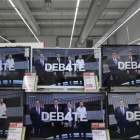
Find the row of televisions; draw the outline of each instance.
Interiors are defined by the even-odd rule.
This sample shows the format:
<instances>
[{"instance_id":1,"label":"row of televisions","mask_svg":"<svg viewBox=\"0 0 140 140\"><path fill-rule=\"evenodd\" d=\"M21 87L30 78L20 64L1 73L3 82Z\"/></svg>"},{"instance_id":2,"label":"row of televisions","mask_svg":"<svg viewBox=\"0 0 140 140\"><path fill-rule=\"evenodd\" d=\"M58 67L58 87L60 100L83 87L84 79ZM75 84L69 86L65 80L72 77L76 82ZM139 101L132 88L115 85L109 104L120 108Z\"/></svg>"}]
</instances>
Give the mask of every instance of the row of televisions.
<instances>
[{"instance_id":1,"label":"row of televisions","mask_svg":"<svg viewBox=\"0 0 140 140\"><path fill-rule=\"evenodd\" d=\"M85 70L85 72L94 72L98 77L100 86L135 86L140 84L140 70L139 66L140 58L140 46L126 45L118 45L120 46L112 45L108 46L102 46L101 51L100 49L88 49L90 48L85 49L79 48L81 49L60 49L56 48L52 49L51 48L33 49L29 47L11 47L13 48L1 47L0 50L0 86L18 86L22 85L24 73L29 72L37 72L39 80L38 85L55 86L57 85L60 86L74 85L81 86L83 85L83 79L82 74ZM59 64L63 64L64 69L59 72L59 66L54 70L53 64ZM9 61L8 58L12 56L13 62ZM85 68L80 70L80 63ZM100 50L102 55L100 57ZM47 62L48 66L45 66ZM59 62L57 61L59 57ZM43 61L41 60L43 57Z\"/></svg>"},{"instance_id":2,"label":"row of televisions","mask_svg":"<svg viewBox=\"0 0 140 140\"><path fill-rule=\"evenodd\" d=\"M125 139L123 138L140 139L140 118L139 120L140 112L139 114L140 108L140 93L120 92L122 93L107 93L109 94L103 93L70 93L68 92L64 93L48 92L46 93L44 92L26 93L22 90L0 90L0 107L2 102L7 107L0 108L0 137L7 137L9 122L23 122L24 126L26 126L26 138L42 137L46 139L53 139L56 135L56 138L68 139L68 133L70 130L70 136L76 139L80 137L80 130L82 138L84 136L88 139L92 139L91 128L91 123L101 122L105 122L107 127L110 131L110 135L111 139ZM39 113L46 112L49 114L56 110L52 110L56 101L58 101L58 112L62 112L66 115L65 111L67 110L67 103L70 102L74 112L78 112L78 107L81 106L81 102L83 103L84 111L87 115L87 121L81 125L82 121L78 122L79 119L72 121L71 129L65 126L65 120L56 121L48 119L42 121L41 116L37 114L37 106L41 107ZM54 126L58 126L56 128L52 127L52 121L54 124ZM59 122L63 122L63 126L61 123Z\"/></svg>"}]
</instances>

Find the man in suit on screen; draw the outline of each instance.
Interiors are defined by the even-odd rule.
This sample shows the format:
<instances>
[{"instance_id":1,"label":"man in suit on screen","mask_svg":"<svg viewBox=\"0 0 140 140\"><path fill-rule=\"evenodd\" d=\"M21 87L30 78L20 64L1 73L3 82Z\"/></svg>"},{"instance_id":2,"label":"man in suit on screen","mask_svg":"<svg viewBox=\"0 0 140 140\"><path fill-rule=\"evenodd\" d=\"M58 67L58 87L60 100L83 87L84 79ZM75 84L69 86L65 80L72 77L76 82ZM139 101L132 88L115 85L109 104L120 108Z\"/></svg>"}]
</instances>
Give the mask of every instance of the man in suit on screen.
<instances>
[{"instance_id":1,"label":"man in suit on screen","mask_svg":"<svg viewBox=\"0 0 140 140\"><path fill-rule=\"evenodd\" d=\"M67 129L67 133L69 139L70 138L70 134L71 134L71 138L74 138L73 129L74 124L75 120L74 122L74 116L71 114L74 112L74 108L71 107L71 102L69 102L71 101L67 102L67 106L64 110L64 116L66 116L68 112L69 113L70 113L72 120L71 121L69 120L64 121L67 125L66 124Z\"/></svg>"},{"instance_id":2,"label":"man in suit on screen","mask_svg":"<svg viewBox=\"0 0 140 140\"><path fill-rule=\"evenodd\" d=\"M136 85L136 77L137 73L135 69L129 69L128 68L127 73L129 80L129 84L132 85L132 81L134 81L134 85ZM130 51L129 50L128 55L125 61L126 62L135 62L136 61L134 57L133 55L132 57L132 52ZM133 68L131 66L133 65L130 63L130 67Z\"/></svg>"},{"instance_id":3,"label":"man in suit on screen","mask_svg":"<svg viewBox=\"0 0 140 140\"><path fill-rule=\"evenodd\" d=\"M52 120L51 125L53 129L53 134L55 139L56 139L56 135L59 135L59 140L60 138L61 140L62 136L61 130L63 125L63 121L59 121L55 120L57 121L53 121ZM54 105L50 108L50 112L56 112L56 117L53 118L56 119L57 119L57 113L59 112L63 112L62 109L62 107L58 105L58 100L56 99L54 99Z\"/></svg>"},{"instance_id":4,"label":"man in suit on screen","mask_svg":"<svg viewBox=\"0 0 140 140\"><path fill-rule=\"evenodd\" d=\"M39 83L37 84L42 85L40 84L44 85L45 83L45 79L47 72L45 70L45 63L47 63L47 60L44 59L44 55L45 54L41 53L38 60L35 61L35 69L37 73L39 79Z\"/></svg>"},{"instance_id":5,"label":"man in suit on screen","mask_svg":"<svg viewBox=\"0 0 140 140\"><path fill-rule=\"evenodd\" d=\"M59 71L59 64L62 63L63 63L63 59L60 57L60 53L58 53L57 52L56 57L54 61L54 63L57 63L58 65L58 71L56 71L55 70L54 75L56 78L56 84L57 86L60 81L60 85L63 85L64 78L63 74L65 73L61 71Z\"/></svg>"},{"instance_id":6,"label":"man in suit on screen","mask_svg":"<svg viewBox=\"0 0 140 140\"><path fill-rule=\"evenodd\" d=\"M30 118L32 122L32 126L34 129L36 138L37 137L44 137L44 121L41 120L41 115L43 111L44 113L44 109L41 107L40 106L40 101L39 100L35 100L35 107L31 108L30 113ZM39 132L40 130L40 134Z\"/></svg>"},{"instance_id":7,"label":"man in suit on screen","mask_svg":"<svg viewBox=\"0 0 140 140\"><path fill-rule=\"evenodd\" d=\"M71 64L74 64L74 60L71 59L71 55L68 55L68 60L66 60L65 67L68 67L72 69L67 72L70 74L68 80L68 85L70 85L70 81L71 81L71 85L73 85L73 77L72 77L74 70L74 66Z\"/></svg>"},{"instance_id":8,"label":"man in suit on screen","mask_svg":"<svg viewBox=\"0 0 140 140\"><path fill-rule=\"evenodd\" d=\"M115 110L115 118L117 122L117 125L120 129L120 134L123 139L125 136L126 135L126 138L128 134L128 120L126 120L126 113L128 110L128 108L124 107L124 101L123 100L119 100L119 107L116 107ZM124 133L124 128L126 132L126 134Z\"/></svg>"},{"instance_id":9,"label":"man in suit on screen","mask_svg":"<svg viewBox=\"0 0 140 140\"><path fill-rule=\"evenodd\" d=\"M110 73L112 77L112 82L113 80L112 84L114 85L118 84L116 85L120 85L120 81L119 83L120 79L120 70L118 68L118 63L120 60L121 59L117 58L117 56L116 52L112 52L112 58L109 59L108 62L107 61L110 71Z\"/></svg>"},{"instance_id":10,"label":"man in suit on screen","mask_svg":"<svg viewBox=\"0 0 140 140\"><path fill-rule=\"evenodd\" d=\"M136 125L138 129L137 128L139 136L140 139L140 120L136 120ZM137 100L138 104L139 105L135 106L134 111L140 111L140 99Z\"/></svg>"}]
</instances>

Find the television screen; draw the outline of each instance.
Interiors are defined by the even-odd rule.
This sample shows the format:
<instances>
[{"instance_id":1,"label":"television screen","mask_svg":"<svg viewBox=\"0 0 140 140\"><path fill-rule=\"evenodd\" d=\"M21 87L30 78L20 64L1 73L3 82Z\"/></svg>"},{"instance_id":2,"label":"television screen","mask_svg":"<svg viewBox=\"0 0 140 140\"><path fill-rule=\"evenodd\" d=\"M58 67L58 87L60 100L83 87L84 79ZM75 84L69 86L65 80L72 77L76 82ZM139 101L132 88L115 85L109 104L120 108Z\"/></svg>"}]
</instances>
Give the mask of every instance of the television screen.
<instances>
[{"instance_id":1,"label":"television screen","mask_svg":"<svg viewBox=\"0 0 140 140\"><path fill-rule=\"evenodd\" d=\"M103 45L102 48L102 86L135 86L140 84L140 64L139 66L140 60L140 46L126 45L118 45L120 46L112 45Z\"/></svg>"},{"instance_id":2,"label":"television screen","mask_svg":"<svg viewBox=\"0 0 140 140\"><path fill-rule=\"evenodd\" d=\"M108 113L109 125L110 135L111 139L124 139L122 138L131 139L140 139L140 93L128 93L124 92L126 93L108 93Z\"/></svg>"},{"instance_id":3,"label":"television screen","mask_svg":"<svg viewBox=\"0 0 140 140\"><path fill-rule=\"evenodd\" d=\"M83 85L83 72L94 72L99 78L99 58L97 55L99 54L99 50L96 49L96 54L94 49L33 49L33 53L32 58L33 56L32 68L32 72L36 72L39 78L38 85L49 85L53 86L74 85Z\"/></svg>"},{"instance_id":4,"label":"television screen","mask_svg":"<svg viewBox=\"0 0 140 140\"><path fill-rule=\"evenodd\" d=\"M23 79L24 73L29 72L30 72L30 47L0 47L0 86L15 86L22 85L23 81Z\"/></svg>"},{"instance_id":5,"label":"television screen","mask_svg":"<svg viewBox=\"0 0 140 140\"><path fill-rule=\"evenodd\" d=\"M91 123L96 122L105 122L105 93L92 93L94 94L88 93L26 93L25 98L25 117L24 117L26 129L26 137L43 137L47 139L62 138L60 139L73 138L83 138L92 139L91 128Z\"/></svg>"},{"instance_id":6,"label":"television screen","mask_svg":"<svg viewBox=\"0 0 140 140\"><path fill-rule=\"evenodd\" d=\"M23 95L24 91L20 90L1 90L0 93L0 138L4 138L7 137L9 125L10 122L23 122Z\"/></svg>"}]
</instances>

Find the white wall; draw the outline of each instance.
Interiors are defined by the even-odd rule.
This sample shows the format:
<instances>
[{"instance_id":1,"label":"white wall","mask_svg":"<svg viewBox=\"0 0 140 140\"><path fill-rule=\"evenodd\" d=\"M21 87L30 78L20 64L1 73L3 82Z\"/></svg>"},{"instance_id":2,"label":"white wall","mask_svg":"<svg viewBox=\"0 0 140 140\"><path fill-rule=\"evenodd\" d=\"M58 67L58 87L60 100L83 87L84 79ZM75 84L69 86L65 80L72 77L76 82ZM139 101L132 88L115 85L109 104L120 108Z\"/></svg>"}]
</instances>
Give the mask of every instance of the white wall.
<instances>
[{"instance_id":1,"label":"white wall","mask_svg":"<svg viewBox=\"0 0 140 140\"><path fill-rule=\"evenodd\" d=\"M72 28L69 27L65 28L57 27L55 28L41 28L41 36L38 36L40 42L45 42L47 48L48 47L56 47L56 38L59 36L70 36ZM25 28L25 29L20 28L15 29L9 28L2 28L4 29L0 29L0 35L4 36L8 36L7 39L10 40L16 40L16 42L36 42L36 40L32 35L29 30ZM102 36L107 29L107 27L94 27L94 28L90 34L90 36ZM59 47L60 47L64 48L69 47L70 39L70 38L63 37L59 38ZM76 27L75 29L74 36L78 36L80 34L81 28L82 27ZM77 38L73 38L72 46L70 47L74 48L77 40ZM94 39L93 42L96 42L97 39ZM85 47L86 47L86 43L82 46Z\"/></svg>"}]
</instances>

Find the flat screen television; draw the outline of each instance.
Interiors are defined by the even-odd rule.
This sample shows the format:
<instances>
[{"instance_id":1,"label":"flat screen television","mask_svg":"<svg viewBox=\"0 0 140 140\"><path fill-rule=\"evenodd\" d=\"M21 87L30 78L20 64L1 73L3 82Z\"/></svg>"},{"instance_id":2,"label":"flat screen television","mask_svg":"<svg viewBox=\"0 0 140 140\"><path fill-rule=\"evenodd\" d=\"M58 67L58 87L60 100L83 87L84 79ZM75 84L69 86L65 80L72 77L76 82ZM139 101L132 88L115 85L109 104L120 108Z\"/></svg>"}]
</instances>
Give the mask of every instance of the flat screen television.
<instances>
[{"instance_id":1,"label":"flat screen television","mask_svg":"<svg viewBox=\"0 0 140 140\"><path fill-rule=\"evenodd\" d=\"M32 72L36 72L39 78L38 85L58 86L77 85L82 86L83 84L83 72L94 72L98 77L99 79L99 51L101 51L96 49L96 54L94 49L56 49L46 48L44 49L33 49L32 60Z\"/></svg>"},{"instance_id":2,"label":"flat screen television","mask_svg":"<svg viewBox=\"0 0 140 140\"><path fill-rule=\"evenodd\" d=\"M26 73L30 72L30 47L0 47L0 86L21 86L23 82L23 78L25 72Z\"/></svg>"},{"instance_id":3,"label":"flat screen television","mask_svg":"<svg viewBox=\"0 0 140 140\"><path fill-rule=\"evenodd\" d=\"M6 138L8 133L9 123L12 122L23 122L23 105L24 91L22 90L0 90L0 138Z\"/></svg>"},{"instance_id":4,"label":"flat screen television","mask_svg":"<svg viewBox=\"0 0 140 140\"><path fill-rule=\"evenodd\" d=\"M140 93L134 92L136 93L132 93L126 92L117 93L113 92L115 93L108 93L108 123L109 121L108 126L110 133L110 138L113 139L140 139L140 102Z\"/></svg>"},{"instance_id":5,"label":"flat screen television","mask_svg":"<svg viewBox=\"0 0 140 140\"><path fill-rule=\"evenodd\" d=\"M76 139L80 137L85 137L88 139L92 139L91 128L91 123L98 122L105 122L105 93L67 93L69 92L61 93L48 93L38 92L36 93L26 93L25 96L25 104L24 115L25 113L24 120L24 124L26 127L26 138L41 137L48 139L60 138L63 139L72 138ZM73 115L71 114L74 113L79 113L77 114ZM37 110L39 105L39 111ZM50 114L55 113L52 115ZM57 111L57 116L56 114ZM59 115L60 112L60 117Z\"/></svg>"},{"instance_id":6,"label":"flat screen television","mask_svg":"<svg viewBox=\"0 0 140 140\"><path fill-rule=\"evenodd\" d=\"M140 58L140 46L136 45L102 45L102 65L101 63L102 69L102 86L136 86L140 84L140 64L139 66Z\"/></svg>"}]
</instances>

